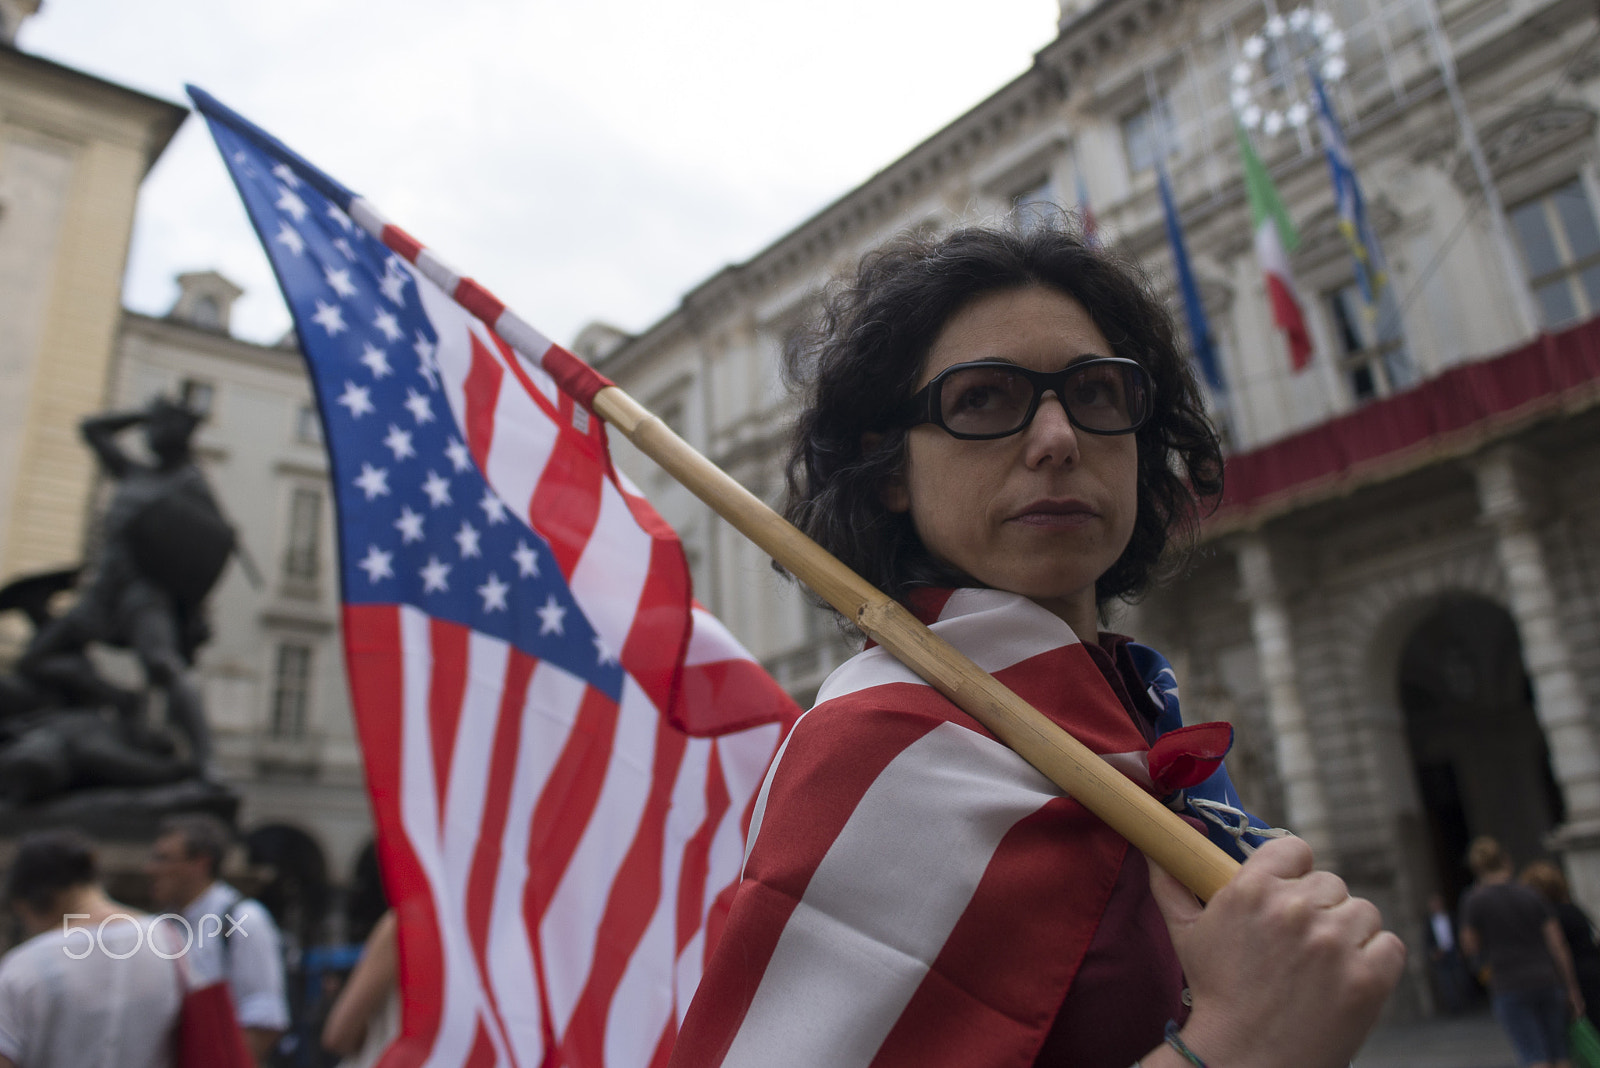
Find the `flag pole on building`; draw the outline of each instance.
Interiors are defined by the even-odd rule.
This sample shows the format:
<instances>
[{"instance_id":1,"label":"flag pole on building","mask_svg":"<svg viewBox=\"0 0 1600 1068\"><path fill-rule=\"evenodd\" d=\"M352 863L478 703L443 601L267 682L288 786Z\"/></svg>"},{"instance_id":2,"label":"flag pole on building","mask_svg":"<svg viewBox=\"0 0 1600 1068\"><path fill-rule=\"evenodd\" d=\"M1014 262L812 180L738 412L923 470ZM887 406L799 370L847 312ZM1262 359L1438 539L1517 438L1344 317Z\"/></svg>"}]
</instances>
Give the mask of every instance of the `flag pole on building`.
<instances>
[{"instance_id":1,"label":"flag pole on building","mask_svg":"<svg viewBox=\"0 0 1600 1068\"><path fill-rule=\"evenodd\" d=\"M1513 305L1524 337L1537 333L1541 327L1533 304L1526 275L1512 240L1503 204L1486 157L1459 87L1452 48L1446 36L1435 0L1421 0L1427 19L1427 32L1462 139L1488 207L1493 235L1509 285Z\"/></svg>"},{"instance_id":2,"label":"flag pole on building","mask_svg":"<svg viewBox=\"0 0 1600 1068\"><path fill-rule=\"evenodd\" d=\"M916 620L906 609L858 576L682 440L667 425L577 357L549 341L471 278L464 277L350 190L327 178L287 147L199 89L189 90L203 112L277 157L304 166L306 177L354 223L403 259L523 355L550 374L569 397L593 411L872 638L1201 898L1212 898L1238 869L1238 863L1168 808Z\"/></svg>"}]
</instances>

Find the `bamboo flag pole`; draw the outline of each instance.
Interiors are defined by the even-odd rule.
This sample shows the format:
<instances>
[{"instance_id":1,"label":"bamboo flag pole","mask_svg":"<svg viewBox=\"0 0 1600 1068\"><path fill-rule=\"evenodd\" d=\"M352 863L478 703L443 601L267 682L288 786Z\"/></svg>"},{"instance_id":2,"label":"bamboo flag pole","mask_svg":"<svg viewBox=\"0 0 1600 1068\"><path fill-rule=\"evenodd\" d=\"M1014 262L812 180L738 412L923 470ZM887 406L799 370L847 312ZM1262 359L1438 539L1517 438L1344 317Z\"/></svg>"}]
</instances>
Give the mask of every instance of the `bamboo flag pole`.
<instances>
[{"instance_id":1,"label":"bamboo flag pole","mask_svg":"<svg viewBox=\"0 0 1600 1068\"><path fill-rule=\"evenodd\" d=\"M1239 864L1169 809L914 618L906 609L860 577L700 454L614 384L597 392L592 408L662 468L951 701L978 720L1008 746L1204 900L1214 895L1235 873Z\"/></svg>"}]
</instances>

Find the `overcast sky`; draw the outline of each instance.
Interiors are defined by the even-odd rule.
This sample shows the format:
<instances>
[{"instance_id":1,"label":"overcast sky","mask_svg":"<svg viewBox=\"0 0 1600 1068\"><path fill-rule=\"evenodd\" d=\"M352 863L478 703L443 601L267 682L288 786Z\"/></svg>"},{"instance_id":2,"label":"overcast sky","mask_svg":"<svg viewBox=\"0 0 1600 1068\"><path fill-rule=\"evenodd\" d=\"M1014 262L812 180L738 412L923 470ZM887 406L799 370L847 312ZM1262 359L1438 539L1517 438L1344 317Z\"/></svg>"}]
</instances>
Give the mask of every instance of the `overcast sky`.
<instances>
[{"instance_id":1,"label":"overcast sky","mask_svg":"<svg viewBox=\"0 0 1600 1068\"><path fill-rule=\"evenodd\" d=\"M177 102L191 81L275 134L493 291L549 336L566 343L593 318L639 331L673 308L683 293L725 264L746 259L1025 70L1054 34L1057 0L809 0L805 4L746 0L454 0L450 4L417 0L46 0L19 37L20 48ZM135 310L164 314L176 294L175 273L214 267L248 290L235 311L235 332L253 340L274 341L289 325L268 268L202 122L191 116L143 186L124 299Z\"/></svg>"}]
</instances>

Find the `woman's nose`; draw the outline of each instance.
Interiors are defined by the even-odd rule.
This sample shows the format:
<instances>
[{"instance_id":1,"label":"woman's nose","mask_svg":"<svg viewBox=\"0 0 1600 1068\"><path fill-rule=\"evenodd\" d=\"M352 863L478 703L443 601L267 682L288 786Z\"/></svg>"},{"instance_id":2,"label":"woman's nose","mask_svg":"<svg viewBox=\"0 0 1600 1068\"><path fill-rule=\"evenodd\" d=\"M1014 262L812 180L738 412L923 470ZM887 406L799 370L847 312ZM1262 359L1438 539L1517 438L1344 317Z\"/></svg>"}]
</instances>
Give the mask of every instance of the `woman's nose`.
<instances>
[{"instance_id":1,"label":"woman's nose","mask_svg":"<svg viewBox=\"0 0 1600 1068\"><path fill-rule=\"evenodd\" d=\"M1064 406L1054 390L1043 393L1033 419L1027 430L1026 463L1031 467L1047 464L1069 464L1078 460L1078 441L1076 428L1072 425Z\"/></svg>"}]
</instances>

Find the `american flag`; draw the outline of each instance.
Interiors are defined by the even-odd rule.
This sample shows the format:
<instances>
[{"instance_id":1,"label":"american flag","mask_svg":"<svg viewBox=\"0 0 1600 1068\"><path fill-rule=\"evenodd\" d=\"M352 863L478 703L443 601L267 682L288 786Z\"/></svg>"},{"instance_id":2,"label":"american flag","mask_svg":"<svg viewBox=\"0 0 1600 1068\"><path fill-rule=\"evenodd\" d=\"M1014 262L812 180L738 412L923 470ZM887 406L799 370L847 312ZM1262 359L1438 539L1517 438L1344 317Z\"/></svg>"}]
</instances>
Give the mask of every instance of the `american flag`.
<instances>
[{"instance_id":1,"label":"american flag","mask_svg":"<svg viewBox=\"0 0 1600 1068\"><path fill-rule=\"evenodd\" d=\"M609 460L604 424L585 405L606 380L515 318L471 279L462 279L355 195L211 97L191 87L266 249L292 313L322 413L338 519L347 667L386 886L399 915L403 1030L382 1065L642 1066L664 1064L736 883L755 794L783 732L799 711L718 622L692 602L687 566L676 536Z\"/></svg>"}]
</instances>

